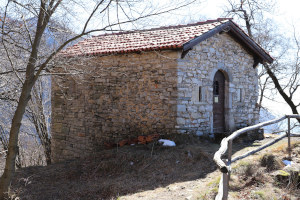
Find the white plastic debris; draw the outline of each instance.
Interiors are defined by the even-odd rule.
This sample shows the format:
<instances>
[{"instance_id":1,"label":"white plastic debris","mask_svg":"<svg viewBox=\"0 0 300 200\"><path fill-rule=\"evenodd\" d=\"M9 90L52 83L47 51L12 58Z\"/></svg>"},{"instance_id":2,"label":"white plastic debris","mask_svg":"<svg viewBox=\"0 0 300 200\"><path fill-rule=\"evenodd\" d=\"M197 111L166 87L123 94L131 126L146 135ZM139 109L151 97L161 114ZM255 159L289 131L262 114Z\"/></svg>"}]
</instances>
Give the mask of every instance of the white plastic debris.
<instances>
[{"instance_id":1,"label":"white plastic debris","mask_svg":"<svg viewBox=\"0 0 300 200\"><path fill-rule=\"evenodd\" d=\"M293 162L288 160L283 160L283 162L286 166L294 164L293 163Z\"/></svg>"},{"instance_id":2,"label":"white plastic debris","mask_svg":"<svg viewBox=\"0 0 300 200\"><path fill-rule=\"evenodd\" d=\"M176 146L175 142L170 140L165 139L161 139L157 141L160 143L162 143L163 146Z\"/></svg>"},{"instance_id":3,"label":"white plastic debris","mask_svg":"<svg viewBox=\"0 0 300 200\"><path fill-rule=\"evenodd\" d=\"M265 134L264 137L266 138L270 138L272 136Z\"/></svg>"}]
</instances>

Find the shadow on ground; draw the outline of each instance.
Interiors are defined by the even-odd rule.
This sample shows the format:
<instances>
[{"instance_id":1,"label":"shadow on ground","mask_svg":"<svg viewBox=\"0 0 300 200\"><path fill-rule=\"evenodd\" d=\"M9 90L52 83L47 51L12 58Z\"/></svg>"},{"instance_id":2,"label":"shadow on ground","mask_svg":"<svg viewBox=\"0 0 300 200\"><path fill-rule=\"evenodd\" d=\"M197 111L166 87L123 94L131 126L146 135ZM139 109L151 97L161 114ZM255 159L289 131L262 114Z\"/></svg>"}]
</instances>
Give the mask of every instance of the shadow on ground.
<instances>
[{"instance_id":1,"label":"shadow on ground","mask_svg":"<svg viewBox=\"0 0 300 200\"><path fill-rule=\"evenodd\" d=\"M202 139L200 141L197 137L185 135L186 136L176 136L172 138L176 143L177 147L164 147L154 142L146 145L125 146L121 148L102 151L86 159L67 162L59 163L44 167L29 167L17 171L12 184L12 195L21 199L28 199L32 200L39 199L115 199L119 196L134 193L141 191L154 189L158 187L164 187L170 184L177 182L189 181L203 178L208 174L218 169L213 161L213 154L219 149L219 144ZM236 151L250 144L240 144L235 146L234 151Z\"/></svg>"}]
</instances>

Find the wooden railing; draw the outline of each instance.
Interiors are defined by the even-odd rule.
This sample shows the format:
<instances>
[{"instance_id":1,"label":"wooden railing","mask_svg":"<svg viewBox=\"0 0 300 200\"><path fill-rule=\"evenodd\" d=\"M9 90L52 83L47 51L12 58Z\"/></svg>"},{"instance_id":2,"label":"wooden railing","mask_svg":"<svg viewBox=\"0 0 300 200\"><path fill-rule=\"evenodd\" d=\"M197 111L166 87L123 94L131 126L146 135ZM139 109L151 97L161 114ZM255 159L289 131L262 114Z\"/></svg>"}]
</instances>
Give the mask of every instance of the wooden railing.
<instances>
[{"instance_id":1,"label":"wooden railing","mask_svg":"<svg viewBox=\"0 0 300 200\"><path fill-rule=\"evenodd\" d=\"M232 133L230 136L226 137L222 140L220 149L214 154L214 159L215 163L219 166L220 170L223 174L220 181L218 194L214 200L227 200L228 196L229 186L229 181L231 170L231 163L246 157L264 149L286 137L288 137L288 155L291 160L291 154L290 131L290 118L296 118L300 119L300 115L285 115L283 117L265 122L259 123L259 124L243 128ZM254 150L248 152L242 155L236 157L232 159L232 146L233 140L242 134L250 131L258 129L262 127L280 122L285 119L288 119L288 129L287 133L269 142ZM227 160L222 160L222 156L227 152Z\"/></svg>"}]
</instances>

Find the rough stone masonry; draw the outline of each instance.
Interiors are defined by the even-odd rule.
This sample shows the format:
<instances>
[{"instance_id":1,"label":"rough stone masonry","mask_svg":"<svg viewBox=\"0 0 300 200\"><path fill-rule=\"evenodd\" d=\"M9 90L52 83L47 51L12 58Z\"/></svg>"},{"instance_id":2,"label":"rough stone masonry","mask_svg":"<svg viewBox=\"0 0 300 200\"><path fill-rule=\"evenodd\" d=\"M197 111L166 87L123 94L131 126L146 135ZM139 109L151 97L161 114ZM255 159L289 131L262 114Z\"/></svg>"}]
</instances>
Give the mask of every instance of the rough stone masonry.
<instances>
[{"instance_id":1,"label":"rough stone masonry","mask_svg":"<svg viewBox=\"0 0 300 200\"><path fill-rule=\"evenodd\" d=\"M155 133L163 134L182 133L213 136L213 80L215 73L219 70L223 73L226 79L225 84L225 123L227 131L232 131L238 128L256 123L258 119L258 112L255 106L258 96L258 83L257 70L253 68L254 58L238 43L226 33L215 35L198 44L182 59L180 50L170 50L100 56L80 57L76 58L57 66L56 72L70 72L63 75L53 76L52 81L52 158L54 162L83 157L102 149L105 141L112 142L117 142L122 139Z\"/></svg>"}]
</instances>

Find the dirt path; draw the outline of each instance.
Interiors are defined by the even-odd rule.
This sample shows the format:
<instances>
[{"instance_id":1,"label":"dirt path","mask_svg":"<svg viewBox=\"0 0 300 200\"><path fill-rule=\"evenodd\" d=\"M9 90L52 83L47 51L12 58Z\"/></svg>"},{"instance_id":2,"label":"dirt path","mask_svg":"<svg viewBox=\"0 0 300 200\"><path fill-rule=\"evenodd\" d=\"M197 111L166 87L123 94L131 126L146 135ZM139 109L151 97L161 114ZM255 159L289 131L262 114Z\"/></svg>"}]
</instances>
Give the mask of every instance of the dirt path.
<instances>
[{"instance_id":1,"label":"dirt path","mask_svg":"<svg viewBox=\"0 0 300 200\"><path fill-rule=\"evenodd\" d=\"M204 178L191 181L176 183L171 184L166 187L160 188L158 188L154 190L145 191L137 193L130 195L122 196L121 195L120 200L151 200L155 199L160 200L191 200L200 199L201 195L201 193L205 193L205 185L209 184L210 182L214 181L217 176L220 176L220 173L217 171L214 172L210 173Z\"/></svg>"}]
</instances>

